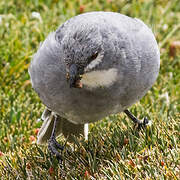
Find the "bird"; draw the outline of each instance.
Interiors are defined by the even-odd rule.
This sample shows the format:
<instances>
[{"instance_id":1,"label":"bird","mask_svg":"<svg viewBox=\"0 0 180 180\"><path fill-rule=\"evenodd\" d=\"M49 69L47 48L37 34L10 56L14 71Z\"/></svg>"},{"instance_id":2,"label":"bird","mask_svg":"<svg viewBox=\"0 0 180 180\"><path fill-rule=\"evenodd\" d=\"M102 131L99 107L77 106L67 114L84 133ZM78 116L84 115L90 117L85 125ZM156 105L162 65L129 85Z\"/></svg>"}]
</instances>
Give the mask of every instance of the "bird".
<instances>
[{"instance_id":1,"label":"bird","mask_svg":"<svg viewBox=\"0 0 180 180\"><path fill-rule=\"evenodd\" d=\"M73 17L66 21L53 32L51 32L43 42L41 42L37 51L33 56L28 70L30 75L32 86L38 95L42 102L46 107L41 117L43 123L38 134L37 143L39 144L48 143L48 150L59 159L62 159L61 152L64 147L57 142L56 138L62 133L69 141L73 141L73 136L77 136L84 134L86 139L88 136L88 124L98 121L109 115L124 112L139 127L144 127L150 122L146 117L142 120L137 119L128 109L130 107L142 98L153 85L158 77L160 65L160 53L156 39L151 29L144 22L137 18L133 18L119 13L113 12L94 11L81 14Z\"/></svg>"}]
</instances>

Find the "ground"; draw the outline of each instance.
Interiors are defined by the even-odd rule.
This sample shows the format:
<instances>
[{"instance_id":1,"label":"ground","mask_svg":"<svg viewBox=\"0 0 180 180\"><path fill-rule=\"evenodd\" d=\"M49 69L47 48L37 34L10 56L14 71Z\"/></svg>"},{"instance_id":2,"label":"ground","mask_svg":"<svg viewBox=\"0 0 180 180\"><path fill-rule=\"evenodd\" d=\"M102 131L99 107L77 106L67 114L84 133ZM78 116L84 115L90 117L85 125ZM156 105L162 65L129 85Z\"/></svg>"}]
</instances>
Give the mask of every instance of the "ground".
<instances>
[{"instance_id":1,"label":"ground","mask_svg":"<svg viewBox=\"0 0 180 180\"><path fill-rule=\"evenodd\" d=\"M180 179L180 80L180 5L179 0L141 0L137 1L133 0L92 0L74 0L70 1L46 0L23 0L1 0L0 3L0 117L0 177L3 179L117 179ZM101 11L114 11L142 19L153 31L157 39L160 48L161 56L161 66L159 76L155 84L143 99L130 108L132 113L141 119L145 116L152 120L152 126L143 131L135 131L133 124L124 113L112 115L90 126L89 140L85 142L84 138L76 139L74 144L67 144L63 154L64 160L61 168L55 158L51 158L46 146L36 146L36 137L38 130L42 122L37 120L43 111L44 107L37 95L33 90L29 81L28 68L32 56L36 51L40 42L44 40L48 33L54 30L61 24L74 15L90 11ZM62 144L66 143L65 138L61 137L57 141Z\"/></svg>"}]
</instances>

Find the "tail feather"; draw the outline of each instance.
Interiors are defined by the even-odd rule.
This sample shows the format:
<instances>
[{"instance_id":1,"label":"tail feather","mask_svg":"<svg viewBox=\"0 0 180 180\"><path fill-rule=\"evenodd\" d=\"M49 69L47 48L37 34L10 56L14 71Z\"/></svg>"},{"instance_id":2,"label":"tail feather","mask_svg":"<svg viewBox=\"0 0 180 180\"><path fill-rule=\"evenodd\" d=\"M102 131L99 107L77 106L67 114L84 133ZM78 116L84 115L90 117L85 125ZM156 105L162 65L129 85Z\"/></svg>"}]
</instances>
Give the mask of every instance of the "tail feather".
<instances>
[{"instance_id":1,"label":"tail feather","mask_svg":"<svg viewBox=\"0 0 180 180\"><path fill-rule=\"evenodd\" d=\"M87 139L88 129L88 124L74 124L63 118L59 116L57 116L56 133L55 132L56 137L60 135L61 133L67 138L68 138L67 140L71 142L73 141L73 136L77 136L77 137L84 134L86 139ZM52 133L55 118L55 114L51 111L47 109L46 108L42 115L42 117L41 117L44 121L41 127L37 137L37 144L46 144L49 139Z\"/></svg>"}]
</instances>

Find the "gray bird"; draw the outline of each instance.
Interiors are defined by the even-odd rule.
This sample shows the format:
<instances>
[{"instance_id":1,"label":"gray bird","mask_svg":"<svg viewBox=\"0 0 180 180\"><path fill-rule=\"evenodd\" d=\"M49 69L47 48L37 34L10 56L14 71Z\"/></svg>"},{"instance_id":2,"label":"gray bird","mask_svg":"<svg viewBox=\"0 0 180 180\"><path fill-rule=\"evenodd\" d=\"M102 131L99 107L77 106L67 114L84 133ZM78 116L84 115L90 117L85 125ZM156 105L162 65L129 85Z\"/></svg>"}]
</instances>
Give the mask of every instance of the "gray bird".
<instances>
[{"instance_id":1,"label":"gray bird","mask_svg":"<svg viewBox=\"0 0 180 180\"><path fill-rule=\"evenodd\" d=\"M38 143L44 143L48 141L50 151L58 157L56 158L62 159L58 149L64 149L57 142L55 138L62 133L72 141L72 134L77 136L84 133L87 138L88 124L100 120L108 115L121 112L125 112L139 127L147 124L148 120L144 117L144 121L140 121L126 109L141 99L152 86L158 76L160 64L160 55L157 43L151 29L140 20L136 18L132 18L118 13L108 12L89 12L73 17L60 26L55 32L50 33L34 55L33 59L29 68L29 72L31 77L31 82L34 89L47 108L42 115L43 123L38 135Z\"/></svg>"}]
</instances>

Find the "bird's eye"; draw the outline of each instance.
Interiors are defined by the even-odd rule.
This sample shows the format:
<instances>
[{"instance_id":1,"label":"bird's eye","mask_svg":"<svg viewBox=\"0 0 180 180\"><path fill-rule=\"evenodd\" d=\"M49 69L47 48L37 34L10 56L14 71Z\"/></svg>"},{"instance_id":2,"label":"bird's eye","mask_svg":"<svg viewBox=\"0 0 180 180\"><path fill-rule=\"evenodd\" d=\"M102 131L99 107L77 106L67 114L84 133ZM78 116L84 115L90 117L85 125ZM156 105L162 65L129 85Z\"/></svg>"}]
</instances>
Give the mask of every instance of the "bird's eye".
<instances>
[{"instance_id":1,"label":"bird's eye","mask_svg":"<svg viewBox=\"0 0 180 180\"><path fill-rule=\"evenodd\" d=\"M98 54L98 52L97 52L91 56L91 60L93 60L97 58Z\"/></svg>"},{"instance_id":2,"label":"bird's eye","mask_svg":"<svg viewBox=\"0 0 180 180\"><path fill-rule=\"evenodd\" d=\"M89 63L97 58L98 54L98 52L94 53L90 58L89 56L88 63Z\"/></svg>"}]
</instances>

